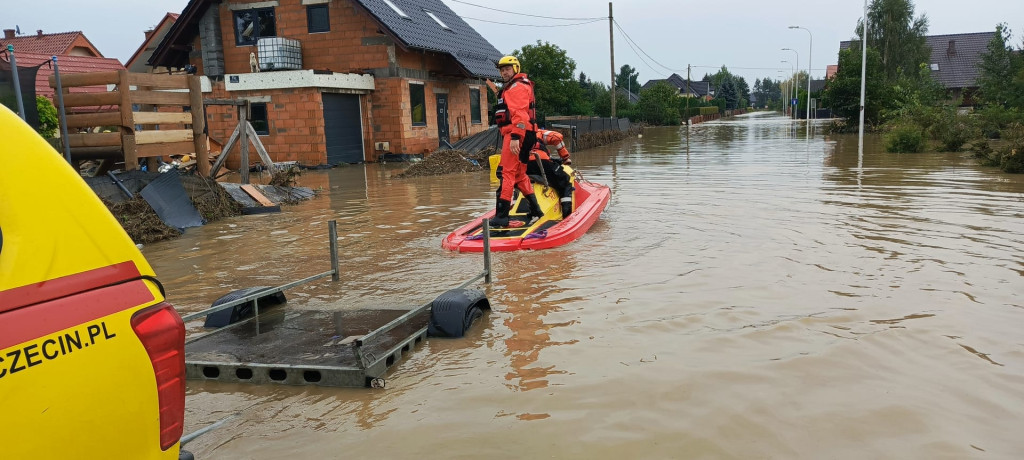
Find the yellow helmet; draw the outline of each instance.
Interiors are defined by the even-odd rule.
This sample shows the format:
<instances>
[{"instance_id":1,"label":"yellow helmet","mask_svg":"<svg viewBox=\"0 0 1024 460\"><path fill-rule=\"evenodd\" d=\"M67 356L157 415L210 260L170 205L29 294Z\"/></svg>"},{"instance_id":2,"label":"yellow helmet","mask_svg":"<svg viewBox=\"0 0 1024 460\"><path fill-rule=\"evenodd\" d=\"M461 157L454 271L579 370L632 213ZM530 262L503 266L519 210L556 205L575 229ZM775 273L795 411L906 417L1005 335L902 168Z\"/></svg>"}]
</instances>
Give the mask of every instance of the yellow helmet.
<instances>
[{"instance_id":1,"label":"yellow helmet","mask_svg":"<svg viewBox=\"0 0 1024 460\"><path fill-rule=\"evenodd\" d=\"M508 55L501 58L495 66L499 69L504 66L511 65L513 69L516 74L520 73L521 66L519 60L514 56Z\"/></svg>"}]
</instances>

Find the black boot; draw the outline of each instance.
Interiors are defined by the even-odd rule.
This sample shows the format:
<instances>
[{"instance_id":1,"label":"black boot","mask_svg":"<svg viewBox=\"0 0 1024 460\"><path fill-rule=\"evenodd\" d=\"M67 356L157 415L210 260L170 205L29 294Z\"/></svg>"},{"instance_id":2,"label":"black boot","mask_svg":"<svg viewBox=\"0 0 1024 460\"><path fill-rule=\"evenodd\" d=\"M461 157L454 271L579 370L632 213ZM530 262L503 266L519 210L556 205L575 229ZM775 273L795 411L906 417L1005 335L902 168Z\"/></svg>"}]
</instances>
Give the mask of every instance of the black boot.
<instances>
[{"instance_id":1,"label":"black boot","mask_svg":"<svg viewBox=\"0 0 1024 460\"><path fill-rule=\"evenodd\" d=\"M562 215L563 219L568 217L572 211L572 197L561 198L563 199L560 202Z\"/></svg>"},{"instance_id":2,"label":"black boot","mask_svg":"<svg viewBox=\"0 0 1024 460\"><path fill-rule=\"evenodd\" d=\"M489 225L493 228L498 227L503 228L509 226L509 215L511 204L508 200L499 199L496 200L496 211L494 216L489 221Z\"/></svg>"},{"instance_id":3,"label":"black boot","mask_svg":"<svg viewBox=\"0 0 1024 460\"><path fill-rule=\"evenodd\" d=\"M544 212L539 204L535 194L524 195L526 199L530 207L528 215L528 219L532 221L534 217L539 218L544 217L545 213Z\"/></svg>"}]
</instances>

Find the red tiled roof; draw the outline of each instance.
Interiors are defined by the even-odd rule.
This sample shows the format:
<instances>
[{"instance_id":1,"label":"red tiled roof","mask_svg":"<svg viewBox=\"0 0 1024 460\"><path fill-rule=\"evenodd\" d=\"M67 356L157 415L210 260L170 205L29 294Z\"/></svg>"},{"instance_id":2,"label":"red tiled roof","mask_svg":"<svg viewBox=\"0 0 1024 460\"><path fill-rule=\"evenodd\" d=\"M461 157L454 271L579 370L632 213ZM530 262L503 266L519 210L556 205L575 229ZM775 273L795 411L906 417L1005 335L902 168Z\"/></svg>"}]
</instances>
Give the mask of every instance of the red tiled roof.
<instances>
[{"instance_id":1,"label":"red tiled roof","mask_svg":"<svg viewBox=\"0 0 1024 460\"><path fill-rule=\"evenodd\" d=\"M123 70L124 66L116 59L85 56L58 56L58 65L62 75L80 73ZM30 67L42 64L36 76L36 93L52 99L55 93L54 89L49 86L48 78L54 74L52 66L44 63L51 59L51 55L15 51L18 67ZM96 86L92 87L79 87L69 88L69 92L76 93L103 92L108 89L104 86Z\"/></svg>"},{"instance_id":2,"label":"red tiled roof","mask_svg":"<svg viewBox=\"0 0 1024 460\"><path fill-rule=\"evenodd\" d=\"M81 31L67 32L16 37L12 39L6 39L0 38L0 47L5 48L9 44L14 45L16 53L33 53L51 55L64 55L78 37L83 35Z\"/></svg>"}]
</instances>

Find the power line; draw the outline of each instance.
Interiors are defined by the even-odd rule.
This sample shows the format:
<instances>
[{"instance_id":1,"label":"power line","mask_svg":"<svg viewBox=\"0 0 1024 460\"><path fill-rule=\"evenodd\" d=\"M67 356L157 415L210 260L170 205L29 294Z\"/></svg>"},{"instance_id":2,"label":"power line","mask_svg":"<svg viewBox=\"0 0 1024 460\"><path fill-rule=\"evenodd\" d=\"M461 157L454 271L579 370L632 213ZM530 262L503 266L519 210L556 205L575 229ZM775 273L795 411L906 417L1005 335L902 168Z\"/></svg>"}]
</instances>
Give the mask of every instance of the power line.
<instances>
[{"instance_id":1,"label":"power line","mask_svg":"<svg viewBox=\"0 0 1024 460\"><path fill-rule=\"evenodd\" d=\"M632 41L628 40L626 42L628 46L632 49L634 53L651 71L660 76L665 76L663 73L655 69L644 59L631 42Z\"/></svg>"},{"instance_id":2,"label":"power line","mask_svg":"<svg viewBox=\"0 0 1024 460\"><path fill-rule=\"evenodd\" d=\"M471 20L488 23L505 25L523 27L566 27L584 25L606 20L606 18L599 18L584 22L565 24L544 25L532 24L519 24L488 20L462 16L463 19Z\"/></svg>"},{"instance_id":3,"label":"power line","mask_svg":"<svg viewBox=\"0 0 1024 460\"><path fill-rule=\"evenodd\" d=\"M547 19L558 20L603 20L608 18L606 17L593 17L571 18L563 18L529 14L525 13L521 13L494 8L458 0L448 0L453 2L472 6L484 9L496 11L504 13L524 16Z\"/></svg>"},{"instance_id":4,"label":"power line","mask_svg":"<svg viewBox=\"0 0 1024 460\"><path fill-rule=\"evenodd\" d=\"M662 64L656 60L643 50L625 31L618 23L617 21L613 21L615 25L619 30L626 38L628 43L632 43L634 45L645 55L653 62L662 67L672 72L682 72L682 70L673 69Z\"/></svg>"}]
</instances>

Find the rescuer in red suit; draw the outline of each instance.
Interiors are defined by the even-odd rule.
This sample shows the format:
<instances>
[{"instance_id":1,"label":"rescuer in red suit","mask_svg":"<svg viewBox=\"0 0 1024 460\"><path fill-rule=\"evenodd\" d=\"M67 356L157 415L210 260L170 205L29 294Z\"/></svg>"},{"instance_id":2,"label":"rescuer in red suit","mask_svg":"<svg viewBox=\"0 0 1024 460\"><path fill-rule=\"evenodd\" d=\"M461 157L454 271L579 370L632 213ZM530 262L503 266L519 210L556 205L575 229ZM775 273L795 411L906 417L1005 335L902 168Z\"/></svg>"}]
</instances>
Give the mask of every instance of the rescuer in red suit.
<instances>
[{"instance_id":1,"label":"rescuer in red suit","mask_svg":"<svg viewBox=\"0 0 1024 460\"><path fill-rule=\"evenodd\" d=\"M536 141L535 101L532 81L528 79L526 74L520 73L521 65L515 56L505 56L496 64L505 85L497 94L497 102L494 118L502 136L502 148L499 165L501 171L497 193L495 216L488 222L495 227L509 227L509 215L514 188L518 188L530 206L528 218L542 217L543 213L534 194L532 185L526 174L526 165L530 148Z\"/></svg>"},{"instance_id":2,"label":"rescuer in red suit","mask_svg":"<svg viewBox=\"0 0 1024 460\"><path fill-rule=\"evenodd\" d=\"M569 152L565 146L562 134L556 131L541 129L537 130L537 140L530 154L527 170L527 175L546 177L548 185L555 189L560 198L560 205L563 218L567 217L572 211L572 193L573 189L569 176L563 169L561 165L572 165L569 156ZM547 147L549 145L555 147L560 158L558 163L551 160ZM538 156L540 160L540 166L537 161ZM543 165L543 175L541 169Z\"/></svg>"}]
</instances>

